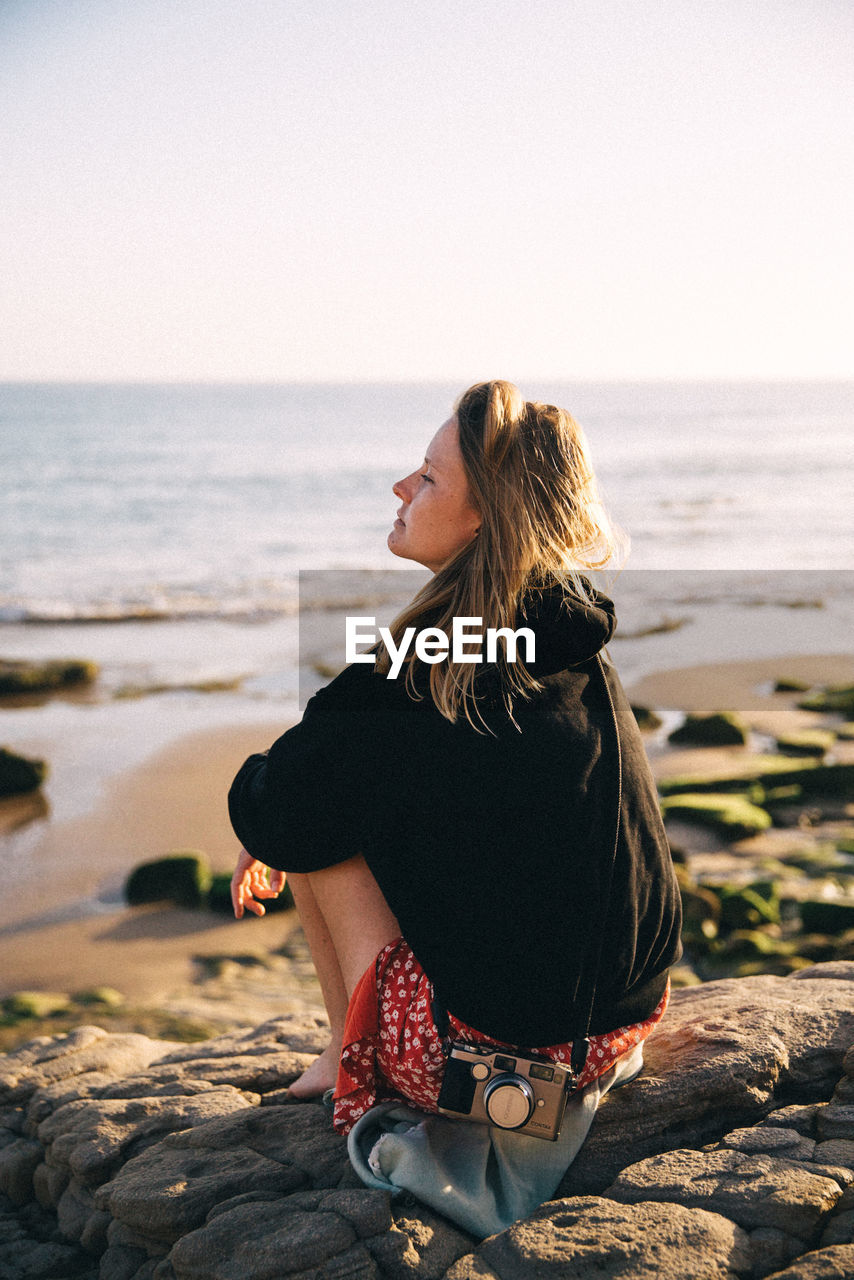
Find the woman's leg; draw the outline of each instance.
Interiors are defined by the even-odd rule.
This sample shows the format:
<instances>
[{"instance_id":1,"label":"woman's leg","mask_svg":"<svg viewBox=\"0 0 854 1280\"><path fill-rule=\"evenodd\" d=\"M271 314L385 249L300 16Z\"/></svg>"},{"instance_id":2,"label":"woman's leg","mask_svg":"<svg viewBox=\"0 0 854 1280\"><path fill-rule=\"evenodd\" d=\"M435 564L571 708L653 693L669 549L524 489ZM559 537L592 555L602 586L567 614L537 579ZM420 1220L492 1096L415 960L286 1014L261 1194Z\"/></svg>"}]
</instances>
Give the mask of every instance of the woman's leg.
<instances>
[{"instance_id":1,"label":"woman's leg","mask_svg":"<svg viewBox=\"0 0 854 1280\"><path fill-rule=\"evenodd\" d=\"M331 1027L331 1044L290 1087L289 1092L299 1098L317 1096L335 1084L342 1045L346 1012L350 996L362 974L383 947L400 935L399 927L364 859L357 857L318 872L288 875L288 879L319 980Z\"/></svg>"}]
</instances>

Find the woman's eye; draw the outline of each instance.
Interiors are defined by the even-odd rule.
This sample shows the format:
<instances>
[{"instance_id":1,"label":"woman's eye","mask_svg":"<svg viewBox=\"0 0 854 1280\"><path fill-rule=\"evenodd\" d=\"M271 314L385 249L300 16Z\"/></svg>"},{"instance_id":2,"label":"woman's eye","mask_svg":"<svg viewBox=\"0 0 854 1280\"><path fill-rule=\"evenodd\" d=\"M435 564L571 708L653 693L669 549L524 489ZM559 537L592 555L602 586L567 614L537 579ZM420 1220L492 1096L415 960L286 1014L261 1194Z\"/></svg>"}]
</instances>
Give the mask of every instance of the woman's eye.
<instances>
[{"instance_id":1,"label":"woman's eye","mask_svg":"<svg viewBox=\"0 0 854 1280\"><path fill-rule=\"evenodd\" d=\"M430 483L434 483L433 478L426 473L420 473L420 478Z\"/></svg>"}]
</instances>

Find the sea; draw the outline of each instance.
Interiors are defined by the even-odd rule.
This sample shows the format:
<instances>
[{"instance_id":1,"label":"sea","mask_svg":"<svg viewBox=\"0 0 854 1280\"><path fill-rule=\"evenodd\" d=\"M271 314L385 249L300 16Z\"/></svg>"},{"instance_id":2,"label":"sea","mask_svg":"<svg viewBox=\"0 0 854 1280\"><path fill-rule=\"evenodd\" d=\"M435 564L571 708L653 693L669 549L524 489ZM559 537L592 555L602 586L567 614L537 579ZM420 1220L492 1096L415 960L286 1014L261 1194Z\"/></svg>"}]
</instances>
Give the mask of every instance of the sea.
<instances>
[{"instance_id":1,"label":"sea","mask_svg":"<svg viewBox=\"0 0 854 1280\"><path fill-rule=\"evenodd\" d=\"M427 443L464 387L448 384L171 385L14 383L0 386L0 658L87 657L101 665L98 685L83 699L0 708L0 746L51 740L68 767L86 772L85 742L111 740L109 768L121 768L182 731L254 718L287 721L336 664L317 641L317 620L350 612L388 620L421 581L385 548L397 505L391 484L420 465ZM620 628L610 651L626 679L675 665L801 652L850 653L854 619L854 383L710 382L522 384L524 395L567 407L585 429L606 506L631 543L623 567L603 583L617 600ZM78 776L75 794L89 794Z\"/></svg>"}]
</instances>

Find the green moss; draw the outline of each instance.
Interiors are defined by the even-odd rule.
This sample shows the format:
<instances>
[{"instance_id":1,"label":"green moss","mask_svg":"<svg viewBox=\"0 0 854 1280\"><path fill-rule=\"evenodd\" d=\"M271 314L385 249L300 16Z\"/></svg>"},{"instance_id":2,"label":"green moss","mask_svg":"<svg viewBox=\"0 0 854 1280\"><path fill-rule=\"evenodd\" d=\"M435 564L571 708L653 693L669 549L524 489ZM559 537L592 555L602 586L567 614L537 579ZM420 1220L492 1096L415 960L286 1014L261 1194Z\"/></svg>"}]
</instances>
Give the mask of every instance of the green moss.
<instances>
[{"instance_id":1,"label":"green moss","mask_svg":"<svg viewBox=\"0 0 854 1280\"><path fill-rule=\"evenodd\" d=\"M848 741L854 740L854 721L846 722L840 725L836 726L835 730L836 736L839 740Z\"/></svg>"},{"instance_id":2,"label":"green moss","mask_svg":"<svg viewBox=\"0 0 854 1280\"><path fill-rule=\"evenodd\" d=\"M854 684L827 686L797 703L799 707L806 710L822 712L836 712L848 715L854 715Z\"/></svg>"},{"instance_id":3,"label":"green moss","mask_svg":"<svg viewBox=\"0 0 854 1280\"><path fill-rule=\"evenodd\" d=\"M721 925L731 930L750 929L765 924L780 924L780 906L775 887L768 882L757 882L751 886L735 887L723 886L720 891Z\"/></svg>"},{"instance_id":4,"label":"green moss","mask_svg":"<svg viewBox=\"0 0 854 1280\"><path fill-rule=\"evenodd\" d=\"M126 881L125 895L131 906L166 900L185 907L197 907L203 905L211 885L211 873L205 854L193 850L173 851L163 858L141 864L133 870Z\"/></svg>"},{"instance_id":5,"label":"green moss","mask_svg":"<svg viewBox=\"0 0 854 1280\"><path fill-rule=\"evenodd\" d=\"M822 758L833 746L836 735L830 731L818 729L811 729L785 734L776 739L776 749L785 755L805 756Z\"/></svg>"},{"instance_id":6,"label":"green moss","mask_svg":"<svg viewBox=\"0 0 854 1280\"><path fill-rule=\"evenodd\" d=\"M115 988L107 986L100 986L73 993L72 999L75 1004L87 1007L95 1007L107 1009L115 1009L124 1005L125 997Z\"/></svg>"},{"instance_id":7,"label":"green moss","mask_svg":"<svg viewBox=\"0 0 854 1280\"><path fill-rule=\"evenodd\" d=\"M65 993L25 990L14 993L3 1001L3 1009L8 1018L16 1020L33 1018L37 1019L50 1017L67 1011L70 1005L70 997Z\"/></svg>"},{"instance_id":8,"label":"green moss","mask_svg":"<svg viewBox=\"0 0 854 1280\"><path fill-rule=\"evenodd\" d=\"M631 704L631 709L640 729L645 732L649 731L653 731L661 726L662 721L655 711L648 707L641 705Z\"/></svg>"},{"instance_id":9,"label":"green moss","mask_svg":"<svg viewBox=\"0 0 854 1280\"><path fill-rule=\"evenodd\" d=\"M661 800L662 813L665 819L674 817L711 828L730 840L736 840L752 836L769 828L772 824L772 818L764 809L752 804L745 797L728 794L701 793L684 793Z\"/></svg>"},{"instance_id":10,"label":"green moss","mask_svg":"<svg viewBox=\"0 0 854 1280\"><path fill-rule=\"evenodd\" d=\"M4 748L0 748L0 797L31 792L39 788L47 776L48 767L45 761L26 757Z\"/></svg>"},{"instance_id":11,"label":"green moss","mask_svg":"<svg viewBox=\"0 0 854 1280\"><path fill-rule=\"evenodd\" d=\"M746 743L748 735L748 728L736 714L731 712L718 712L708 715L687 715L683 724L669 734L668 741L675 744L689 744L715 746L722 745L742 745Z\"/></svg>"},{"instance_id":12,"label":"green moss","mask_svg":"<svg viewBox=\"0 0 854 1280\"><path fill-rule=\"evenodd\" d=\"M810 683L794 677L780 677L774 683L773 688L773 692L806 692L812 687Z\"/></svg>"},{"instance_id":13,"label":"green moss","mask_svg":"<svg viewBox=\"0 0 854 1280\"><path fill-rule=\"evenodd\" d=\"M753 758L744 769L716 777L705 774L693 775L679 775L660 781L658 785L661 795L668 796L687 792L700 793L748 793L754 783L768 789L789 786L800 786L805 794L830 795L846 798L854 795L854 763L823 764L816 760L805 759L796 766L781 756L762 756Z\"/></svg>"},{"instance_id":14,"label":"green moss","mask_svg":"<svg viewBox=\"0 0 854 1280\"><path fill-rule=\"evenodd\" d=\"M0 696L46 692L93 683L100 672L96 663L85 660L54 660L43 662L0 660Z\"/></svg>"}]
</instances>

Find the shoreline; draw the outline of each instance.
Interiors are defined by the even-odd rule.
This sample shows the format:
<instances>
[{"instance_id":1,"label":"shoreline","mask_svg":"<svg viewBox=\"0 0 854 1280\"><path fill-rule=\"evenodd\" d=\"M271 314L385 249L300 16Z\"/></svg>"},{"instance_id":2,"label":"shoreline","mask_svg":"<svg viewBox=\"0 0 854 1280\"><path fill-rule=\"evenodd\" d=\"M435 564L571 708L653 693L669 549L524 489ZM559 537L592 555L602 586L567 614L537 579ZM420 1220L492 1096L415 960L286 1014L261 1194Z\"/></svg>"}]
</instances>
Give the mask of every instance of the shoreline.
<instances>
[{"instance_id":1,"label":"shoreline","mask_svg":"<svg viewBox=\"0 0 854 1280\"><path fill-rule=\"evenodd\" d=\"M194 731L177 739L108 781L87 814L60 823L42 819L0 838L6 854L6 893L0 932L0 998L24 989L71 992L104 984L117 988L129 1002L193 1007L193 990L198 993L199 967L194 957L207 957L211 969L233 961L245 974L232 973L231 999L220 986L221 1013L226 1020L244 1013L252 1022L312 1003L320 995L301 957L298 980L288 983L288 958L268 963L271 954L299 947L297 921L292 912L238 922L226 916L162 906L130 909L121 904L120 888L132 866L181 847L203 850L215 871L232 870L238 845L227 820L227 786L245 756L268 745L287 725L269 720ZM743 714L753 728L766 733L819 721L817 714L792 709L798 695L769 692L775 678L790 676L817 684L854 682L854 656L801 654L661 670L626 686L630 701L655 708L686 711L732 710ZM746 748L674 748L663 742L662 732L644 736L656 777L687 771L726 769ZM25 836L28 849L15 864L14 845L23 846ZM845 743L844 754L854 760L854 743Z\"/></svg>"}]
</instances>

